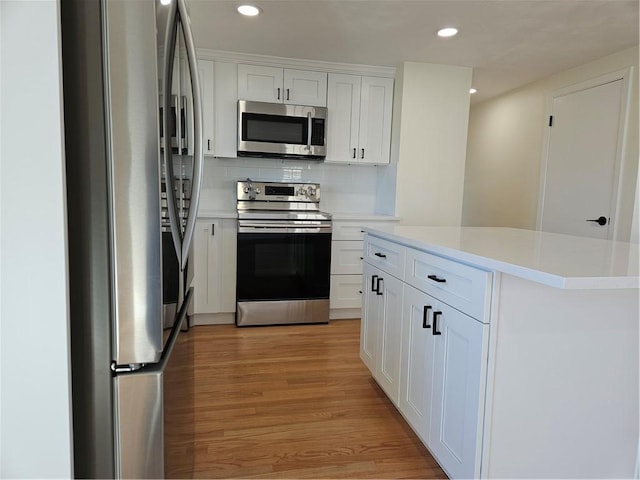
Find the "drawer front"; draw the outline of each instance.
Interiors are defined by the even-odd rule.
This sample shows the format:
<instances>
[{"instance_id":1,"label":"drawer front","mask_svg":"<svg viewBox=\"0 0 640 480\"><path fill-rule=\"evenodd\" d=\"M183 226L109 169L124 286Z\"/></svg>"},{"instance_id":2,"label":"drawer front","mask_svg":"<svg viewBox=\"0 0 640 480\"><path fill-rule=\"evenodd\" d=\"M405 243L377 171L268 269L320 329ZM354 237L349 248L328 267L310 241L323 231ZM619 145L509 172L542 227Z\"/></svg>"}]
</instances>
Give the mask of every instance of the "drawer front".
<instances>
[{"instance_id":1,"label":"drawer front","mask_svg":"<svg viewBox=\"0 0 640 480\"><path fill-rule=\"evenodd\" d=\"M331 255L331 274L349 274L362 275L363 245L363 241L333 241Z\"/></svg>"},{"instance_id":2,"label":"drawer front","mask_svg":"<svg viewBox=\"0 0 640 480\"><path fill-rule=\"evenodd\" d=\"M407 247L405 275L405 282L484 323L489 323L488 310L490 298L491 273L441 257Z\"/></svg>"},{"instance_id":3,"label":"drawer front","mask_svg":"<svg viewBox=\"0 0 640 480\"><path fill-rule=\"evenodd\" d=\"M330 287L330 309L353 308L360 308L362 300L362 275L332 275Z\"/></svg>"},{"instance_id":4,"label":"drawer front","mask_svg":"<svg viewBox=\"0 0 640 480\"><path fill-rule=\"evenodd\" d=\"M335 240L357 240L362 241L365 235L364 231L364 227L379 228L389 227L395 225L397 221L346 221L334 220L332 226L332 238Z\"/></svg>"},{"instance_id":5,"label":"drawer front","mask_svg":"<svg viewBox=\"0 0 640 480\"><path fill-rule=\"evenodd\" d=\"M364 257L365 261L377 267L381 270L390 274L400 279L404 277L405 261L405 255L406 247L371 235L366 235L364 243Z\"/></svg>"}]
</instances>

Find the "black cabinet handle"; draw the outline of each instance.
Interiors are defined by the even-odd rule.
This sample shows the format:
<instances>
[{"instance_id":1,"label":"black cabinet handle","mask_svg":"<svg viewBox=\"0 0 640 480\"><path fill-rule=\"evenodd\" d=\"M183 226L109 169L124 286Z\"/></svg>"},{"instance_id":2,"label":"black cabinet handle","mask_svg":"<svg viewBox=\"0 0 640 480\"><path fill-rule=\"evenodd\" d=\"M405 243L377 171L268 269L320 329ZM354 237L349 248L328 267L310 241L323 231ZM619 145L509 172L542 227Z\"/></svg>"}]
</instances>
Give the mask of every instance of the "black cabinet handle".
<instances>
[{"instance_id":1,"label":"black cabinet handle","mask_svg":"<svg viewBox=\"0 0 640 480\"><path fill-rule=\"evenodd\" d=\"M443 314L442 313L441 311L434 311L433 314L433 325L432 334L435 335L441 335L441 332L437 330L437 321L439 316Z\"/></svg>"},{"instance_id":2,"label":"black cabinet handle","mask_svg":"<svg viewBox=\"0 0 640 480\"><path fill-rule=\"evenodd\" d=\"M378 277L377 275L373 275L372 278L371 291L373 292L377 292L375 284Z\"/></svg>"},{"instance_id":3,"label":"black cabinet handle","mask_svg":"<svg viewBox=\"0 0 640 480\"><path fill-rule=\"evenodd\" d=\"M361 159L364 159L365 155L365 149L363 149L365 148L361 149Z\"/></svg>"},{"instance_id":4,"label":"black cabinet handle","mask_svg":"<svg viewBox=\"0 0 640 480\"><path fill-rule=\"evenodd\" d=\"M428 277L427 278L433 281L440 283L445 283L446 281L446 279L437 277L436 275L428 275Z\"/></svg>"},{"instance_id":5,"label":"black cabinet handle","mask_svg":"<svg viewBox=\"0 0 640 480\"><path fill-rule=\"evenodd\" d=\"M278 86L277 91L277 98L279 101L280 97L280 89Z\"/></svg>"},{"instance_id":6,"label":"black cabinet handle","mask_svg":"<svg viewBox=\"0 0 640 480\"><path fill-rule=\"evenodd\" d=\"M375 252L377 253L374 253L374 255L380 258L386 258L386 255L379 252Z\"/></svg>"},{"instance_id":7,"label":"black cabinet handle","mask_svg":"<svg viewBox=\"0 0 640 480\"><path fill-rule=\"evenodd\" d=\"M353 154L352 158L355 159L356 157L356 148L353 148Z\"/></svg>"},{"instance_id":8,"label":"black cabinet handle","mask_svg":"<svg viewBox=\"0 0 640 480\"><path fill-rule=\"evenodd\" d=\"M286 90L286 100L289 101L290 99L290 90L288 87Z\"/></svg>"},{"instance_id":9,"label":"black cabinet handle","mask_svg":"<svg viewBox=\"0 0 640 480\"><path fill-rule=\"evenodd\" d=\"M425 305L423 309L423 328L431 328L431 325L428 325L428 311L432 309L432 307L428 305Z\"/></svg>"},{"instance_id":10,"label":"black cabinet handle","mask_svg":"<svg viewBox=\"0 0 640 480\"><path fill-rule=\"evenodd\" d=\"M380 285L383 280L382 276L377 279L376 291L377 295L383 296L383 292L381 290L381 285Z\"/></svg>"},{"instance_id":11,"label":"black cabinet handle","mask_svg":"<svg viewBox=\"0 0 640 480\"><path fill-rule=\"evenodd\" d=\"M211 143L210 139L208 139L207 142L207 148L210 152L211 148L210 143Z\"/></svg>"},{"instance_id":12,"label":"black cabinet handle","mask_svg":"<svg viewBox=\"0 0 640 480\"><path fill-rule=\"evenodd\" d=\"M589 222L593 222L597 223L601 226L603 226L607 224L607 218L603 216L598 217L600 218L594 219L588 219L585 221Z\"/></svg>"}]
</instances>

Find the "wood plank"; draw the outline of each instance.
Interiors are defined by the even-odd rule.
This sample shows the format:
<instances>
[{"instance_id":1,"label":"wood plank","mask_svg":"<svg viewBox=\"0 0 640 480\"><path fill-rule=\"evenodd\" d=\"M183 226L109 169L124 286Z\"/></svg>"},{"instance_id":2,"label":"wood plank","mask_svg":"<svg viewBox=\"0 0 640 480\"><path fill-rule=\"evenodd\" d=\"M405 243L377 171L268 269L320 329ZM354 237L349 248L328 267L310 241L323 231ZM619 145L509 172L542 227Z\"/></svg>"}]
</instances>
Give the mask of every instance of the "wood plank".
<instances>
[{"instance_id":1,"label":"wood plank","mask_svg":"<svg viewBox=\"0 0 640 480\"><path fill-rule=\"evenodd\" d=\"M327 325L311 325L239 328L232 325L195 326L185 336L193 363L193 374L186 374L183 381L194 383L184 388L194 397L185 401L170 422L192 422L193 439L185 444L184 437L166 440L167 478L448 478L372 378L359 357L360 320L334 320ZM175 428L179 433L190 427Z\"/></svg>"}]
</instances>

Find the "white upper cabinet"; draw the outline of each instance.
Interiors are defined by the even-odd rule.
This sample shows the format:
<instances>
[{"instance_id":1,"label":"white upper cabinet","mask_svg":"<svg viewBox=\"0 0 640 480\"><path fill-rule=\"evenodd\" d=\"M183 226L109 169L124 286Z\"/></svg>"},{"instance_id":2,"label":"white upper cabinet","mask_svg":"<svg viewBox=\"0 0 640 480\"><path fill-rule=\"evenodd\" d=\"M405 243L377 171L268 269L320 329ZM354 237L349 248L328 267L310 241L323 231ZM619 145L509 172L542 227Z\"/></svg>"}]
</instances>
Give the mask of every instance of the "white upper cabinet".
<instances>
[{"instance_id":1,"label":"white upper cabinet","mask_svg":"<svg viewBox=\"0 0 640 480\"><path fill-rule=\"evenodd\" d=\"M393 78L363 76L340 74L328 74L327 104L328 110L327 156L325 161L332 162L370 164L388 164L390 160L390 146L393 97Z\"/></svg>"},{"instance_id":2,"label":"white upper cabinet","mask_svg":"<svg viewBox=\"0 0 640 480\"><path fill-rule=\"evenodd\" d=\"M327 100L327 73L322 72L291 69L254 65L238 64L238 99L265 102L315 106L326 106Z\"/></svg>"},{"instance_id":3,"label":"white upper cabinet","mask_svg":"<svg viewBox=\"0 0 640 480\"><path fill-rule=\"evenodd\" d=\"M198 66L202 97L202 125L203 139L202 137L203 153L206 155L213 155L215 151L215 141L218 141L214 136L214 61L198 59Z\"/></svg>"}]
</instances>

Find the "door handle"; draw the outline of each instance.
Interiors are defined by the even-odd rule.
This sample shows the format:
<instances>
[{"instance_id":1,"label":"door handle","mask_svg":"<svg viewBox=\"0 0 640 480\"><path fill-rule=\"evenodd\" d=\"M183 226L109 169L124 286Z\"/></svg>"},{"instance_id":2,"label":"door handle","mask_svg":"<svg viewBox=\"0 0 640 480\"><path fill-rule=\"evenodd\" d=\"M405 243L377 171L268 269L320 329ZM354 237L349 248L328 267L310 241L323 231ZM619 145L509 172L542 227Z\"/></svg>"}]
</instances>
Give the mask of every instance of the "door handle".
<instances>
[{"instance_id":1,"label":"door handle","mask_svg":"<svg viewBox=\"0 0 640 480\"><path fill-rule=\"evenodd\" d=\"M372 275L371 291L374 292L378 293L377 292L375 284L376 280L379 277L376 275Z\"/></svg>"},{"instance_id":2,"label":"door handle","mask_svg":"<svg viewBox=\"0 0 640 480\"><path fill-rule=\"evenodd\" d=\"M380 287L381 287L380 283L383 282L383 278L382 277L378 277L376 287L376 294L382 296L383 294Z\"/></svg>"},{"instance_id":3,"label":"door handle","mask_svg":"<svg viewBox=\"0 0 640 480\"><path fill-rule=\"evenodd\" d=\"M428 311L433 308L432 307L428 305L425 305L423 309L423 328L431 328L431 325L428 324Z\"/></svg>"},{"instance_id":4,"label":"door handle","mask_svg":"<svg viewBox=\"0 0 640 480\"><path fill-rule=\"evenodd\" d=\"M380 258L386 258L386 255L379 252L375 252L377 253L374 253L374 255Z\"/></svg>"},{"instance_id":5,"label":"door handle","mask_svg":"<svg viewBox=\"0 0 640 480\"><path fill-rule=\"evenodd\" d=\"M446 279L444 278L437 277L437 275L428 275L427 278L438 283L446 283Z\"/></svg>"},{"instance_id":6,"label":"door handle","mask_svg":"<svg viewBox=\"0 0 640 480\"><path fill-rule=\"evenodd\" d=\"M437 323L438 317L443 314L442 313L441 311L434 311L433 314L433 324L432 335L441 335L441 332L437 330Z\"/></svg>"},{"instance_id":7,"label":"door handle","mask_svg":"<svg viewBox=\"0 0 640 480\"><path fill-rule=\"evenodd\" d=\"M588 219L585 221L589 222L593 222L597 223L601 226L602 226L606 225L608 221L606 217L602 216L598 217L600 218L594 219Z\"/></svg>"}]
</instances>

